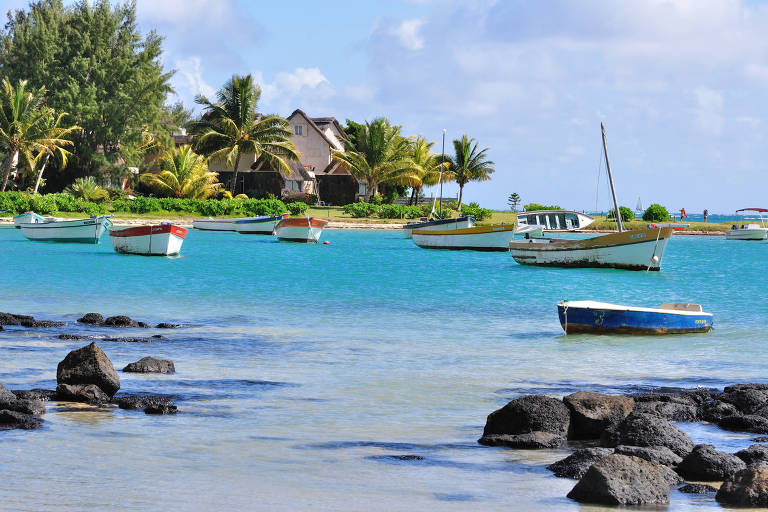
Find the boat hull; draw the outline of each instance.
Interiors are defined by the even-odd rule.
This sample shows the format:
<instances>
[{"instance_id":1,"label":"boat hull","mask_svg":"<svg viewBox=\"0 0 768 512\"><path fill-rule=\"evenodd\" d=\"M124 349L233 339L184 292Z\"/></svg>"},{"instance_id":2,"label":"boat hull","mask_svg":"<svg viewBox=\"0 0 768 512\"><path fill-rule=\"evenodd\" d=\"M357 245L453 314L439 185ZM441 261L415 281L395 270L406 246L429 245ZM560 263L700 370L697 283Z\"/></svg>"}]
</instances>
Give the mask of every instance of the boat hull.
<instances>
[{"instance_id":1,"label":"boat hull","mask_svg":"<svg viewBox=\"0 0 768 512\"><path fill-rule=\"evenodd\" d=\"M159 256L166 256L179 254L188 229L179 226L160 224L162 225L142 226L110 231L110 239L115 250L120 253Z\"/></svg>"},{"instance_id":2,"label":"boat hull","mask_svg":"<svg viewBox=\"0 0 768 512\"><path fill-rule=\"evenodd\" d=\"M104 216L99 216L94 218L65 221L56 221L37 223L28 223L22 224L20 228L23 235L30 240L39 241L84 243L98 244L100 238L104 233L112 224L110 220Z\"/></svg>"},{"instance_id":3,"label":"boat hull","mask_svg":"<svg viewBox=\"0 0 768 512\"><path fill-rule=\"evenodd\" d=\"M597 334L675 334L707 332L711 329L713 321L712 315L707 313L694 313L682 314L677 312L661 310L653 310L645 308L635 308L617 309L601 307L575 307L571 305L565 305L561 303L557 306L560 323L566 334L582 333Z\"/></svg>"},{"instance_id":4,"label":"boat hull","mask_svg":"<svg viewBox=\"0 0 768 512\"><path fill-rule=\"evenodd\" d=\"M427 221L423 222L409 223L404 226L404 231L407 238L411 238L414 230L418 230L422 231L427 230L433 231L450 230L471 228L475 226L474 219L472 216L467 215L451 219L446 219Z\"/></svg>"},{"instance_id":5,"label":"boat hull","mask_svg":"<svg viewBox=\"0 0 768 512\"><path fill-rule=\"evenodd\" d=\"M659 271L666 246L673 231L671 227L660 228L629 231L586 239L574 240L535 238L528 240L514 241L509 244L510 253L517 263L528 265L562 267L601 268L611 268L631 270L648 270Z\"/></svg>"},{"instance_id":6,"label":"boat hull","mask_svg":"<svg viewBox=\"0 0 768 512\"><path fill-rule=\"evenodd\" d=\"M497 225L448 230L414 230L412 236L414 243L420 247L430 249L465 250L490 251L504 252L508 250L509 244L514 238L515 232L515 225Z\"/></svg>"},{"instance_id":7,"label":"boat hull","mask_svg":"<svg viewBox=\"0 0 768 512\"><path fill-rule=\"evenodd\" d=\"M278 222L275 228L275 234L279 240L284 241L307 243L318 243L323 230L323 228L327 225L328 221L320 219L302 217L304 218L285 218Z\"/></svg>"},{"instance_id":8,"label":"boat hull","mask_svg":"<svg viewBox=\"0 0 768 512\"><path fill-rule=\"evenodd\" d=\"M277 223L288 216L286 215L272 216L267 216L250 219L241 219L234 221L233 226L235 231L241 234L257 234L270 235L274 234Z\"/></svg>"},{"instance_id":9,"label":"boat hull","mask_svg":"<svg viewBox=\"0 0 768 512\"><path fill-rule=\"evenodd\" d=\"M726 239L733 240L764 240L768 239L768 229L762 228L756 228L752 229L739 229L727 230L725 233Z\"/></svg>"}]
</instances>

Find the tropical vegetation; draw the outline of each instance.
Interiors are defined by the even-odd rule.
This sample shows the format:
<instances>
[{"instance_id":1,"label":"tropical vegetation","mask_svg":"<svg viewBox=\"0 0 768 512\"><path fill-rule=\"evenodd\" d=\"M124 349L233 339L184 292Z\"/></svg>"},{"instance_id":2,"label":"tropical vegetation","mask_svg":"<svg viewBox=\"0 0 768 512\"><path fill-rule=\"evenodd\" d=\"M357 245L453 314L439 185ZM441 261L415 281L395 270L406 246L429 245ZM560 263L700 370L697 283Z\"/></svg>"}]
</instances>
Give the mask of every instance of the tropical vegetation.
<instances>
[{"instance_id":1,"label":"tropical vegetation","mask_svg":"<svg viewBox=\"0 0 768 512\"><path fill-rule=\"evenodd\" d=\"M653 222L658 222L670 220L670 216L668 210L663 206L659 204L655 203L649 206L644 212L642 217L644 221Z\"/></svg>"},{"instance_id":2,"label":"tropical vegetation","mask_svg":"<svg viewBox=\"0 0 768 512\"><path fill-rule=\"evenodd\" d=\"M562 208L557 205L553 205L549 206L536 203L531 203L524 205L524 211L532 211L553 210L561 210Z\"/></svg>"},{"instance_id":3,"label":"tropical vegetation","mask_svg":"<svg viewBox=\"0 0 768 512\"><path fill-rule=\"evenodd\" d=\"M287 161L298 161L300 156L290 138L292 134L289 123L284 119L276 115L257 116L257 106L261 91L259 86L254 83L251 75L239 76L235 75L217 93L217 102L213 102L201 94L197 96L196 102L204 107L202 117L190 124L191 133L195 135L194 150L208 158L224 160L227 166L233 168L233 175L228 189L234 194L242 155L247 153L254 154L260 166L290 174L292 171Z\"/></svg>"},{"instance_id":4,"label":"tropical vegetation","mask_svg":"<svg viewBox=\"0 0 768 512\"><path fill-rule=\"evenodd\" d=\"M517 212L517 210L521 201L520 195L516 193L512 193L508 198L508 204L513 212Z\"/></svg>"},{"instance_id":5,"label":"tropical vegetation","mask_svg":"<svg viewBox=\"0 0 768 512\"><path fill-rule=\"evenodd\" d=\"M190 146L184 145L177 148L166 150L159 160L159 173L145 173L140 176L141 181L160 197L171 197L197 199L206 199L222 186L217 181L217 173L208 171L208 164L203 156L195 154Z\"/></svg>"},{"instance_id":6,"label":"tropical vegetation","mask_svg":"<svg viewBox=\"0 0 768 512\"><path fill-rule=\"evenodd\" d=\"M85 201L96 202L101 201L109 197L107 190L97 184L92 176L81 178L77 178L70 186L65 189L64 193L68 194Z\"/></svg>"},{"instance_id":7,"label":"tropical vegetation","mask_svg":"<svg viewBox=\"0 0 768 512\"><path fill-rule=\"evenodd\" d=\"M633 210L628 207L624 206L620 206L619 209L621 216L622 221L629 221L635 218ZM615 211L614 209L610 209L607 214L607 219L616 219Z\"/></svg>"},{"instance_id":8,"label":"tropical vegetation","mask_svg":"<svg viewBox=\"0 0 768 512\"><path fill-rule=\"evenodd\" d=\"M451 180L451 175L448 171L448 163L442 155L436 155L431 152L434 142L429 142L423 136L418 136L412 145L410 158L412 165L411 169L419 178L420 183L413 186L409 204L413 204L417 201L423 186L430 186L438 184L441 180L444 182Z\"/></svg>"},{"instance_id":9,"label":"tropical vegetation","mask_svg":"<svg viewBox=\"0 0 768 512\"><path fill-rule=\"evenodd\" d=\"M478 149L478 144L474 138L470 138L465 134L459 139L453 141L454 150L455 154L449 158L449 170L451 179L459 185L459 189L458 206L460 211L461 207L464 186L471 181L483 181L491 179L491 174L495 172L494 162L487 159L487 153L490 148Z\"/></svg>"}]
</instances>

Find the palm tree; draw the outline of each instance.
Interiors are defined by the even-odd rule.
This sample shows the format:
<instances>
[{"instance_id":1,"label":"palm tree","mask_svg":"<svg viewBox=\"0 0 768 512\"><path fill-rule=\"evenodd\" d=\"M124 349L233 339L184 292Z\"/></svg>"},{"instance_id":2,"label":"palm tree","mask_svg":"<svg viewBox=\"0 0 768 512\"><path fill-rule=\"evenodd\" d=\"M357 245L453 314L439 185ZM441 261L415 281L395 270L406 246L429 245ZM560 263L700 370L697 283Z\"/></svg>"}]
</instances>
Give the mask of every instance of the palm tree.
<instances>
[{"instance_id":1,"label":"palm tree","mask_svg":"<svg viewBox=\"0 0 768 512\"><path fill-rule=\"evenodd\" d=\"M290 174L291 169L286 160L298 161L301 156L290 139L292 133L288 121L276 115L257 116L256 110L261 91L259 87L253 83L251 75L232 77L217 94L218 102L214 103L200 94L194 100L204 108L204 113L201 118L190 125L191 132L196 136L194 147L196 152L209 158L224 159L227 166L233 166L233 175L229 190L234 194L237 181L238 167L241 157L245 153L255 154L261 165Z\"/></svg>"},{"instance_id":2,"label":"palm tree","mask_svg":"<svg viewBox=\"0 0 768 512\"><path fill-rule=\"evenodd\" d=\"M400 135L400 126L392 126L386 118L379 118L367 123L358 130L355 142L344 139L345 151L334 151L333 158L345 164L353 176L367 182L365 200L370 201L371 196L375 194L380 184L393 184L415 186L421 186L421 180L410 157L412 141Z\"/></svg>"},{"instance_id":3,"label":"palm tree","mask_svg":"<svg viewBox=\"0 0 768 512\"><path fill-rule=\"evenodd\" d=\"M78 178L68 187L64 191L64 192L87 201L99 201L107 198L109 194L105 189L97 184L92 176L90 176L83 178Z\"/></svg>"},{"instance_id":4,"label":"palm tree","mask_svg":"<svg viewBox=\"0 0 768 512\"><path fill-rule=\"evenodd\" d=\"M209 171L204 157L193 152L191 146L185 145L165 152L159 162L161 171L159 174L147 173L141 175L141 181L160 195L167 197L198 199L205 199L222 186L217 181L217 173Z\"/></svg>"},{"instance_id":5,"label":"palm tree","mask_svg":"<svg viewBox=\"0 0 768 512\"><path fill-rule=\"evenodd\" d=\"M453 140L455 156L449 159L449 170L451 179L459 185L458 211L461 212L461 208L463 191L464 186L470 181L482 181L489 180L492 173L495 172L494 162L486 160L489 147L478 151L478 145L474 138L469 138L466 134L460 139Z\"/></svg>"},{"instance_id":6,"label":"palm tree","mask_svg":"<svg viewBox=\"0 0 768 512\"><path fill-rule=\"evenodd\" d=\"M430 149L434 146L434 142L429 142L423 136L418 136L412 146L411 159L414 165L413 169L418 175L422 184L412 187L412 197L410 203L414 203L414 197L417 205L419 194L423 186L431 186L440 182L440 171L442 167L443 173L442 182L446 182L450 179L447 162L439 155L432 154Z\"/></svg>"},{"instance_id":7,"label":"palm tree","mask_svg":"<svg viewBox=\"0 0 768 512\"><path fill-rule=\"evenodd\" d=\"M48 125L47 120L53 115L51 109L43 104L44 96L46 89L42 87L34 91L26 91L27 81L20 81L14 88L8 79L4 78L0 87L0 144L8 155L6 167L2 184L0 191L5 191L10 175L15 171L20 157L26 152L34 153L45 150L51 142L46 131Z\"/></svg>"},{"instance_id":8,"label":"palm tree","mask_svg":"<svg viewBox=\"0 0 768 512\"><path fill-rule=\"evenodd\" d=\"M60 126L67 113L61 113L56 117L51 109L50 114L46 120L44 130L46 137L38 141L39 145L35 155L28 151L26 153L26 159L29 164L30 170L34 171L42 160L42 164L37 172L36 182L33 193L37 193L40 185L43 174L51 156L58 157L59 165L59 169L66 167L68 158L72 154L65 147L74 145L73 141L66 138L76 131L81 130L81 127L75 125L67 127Z\"/></svg>"}]
</instances>

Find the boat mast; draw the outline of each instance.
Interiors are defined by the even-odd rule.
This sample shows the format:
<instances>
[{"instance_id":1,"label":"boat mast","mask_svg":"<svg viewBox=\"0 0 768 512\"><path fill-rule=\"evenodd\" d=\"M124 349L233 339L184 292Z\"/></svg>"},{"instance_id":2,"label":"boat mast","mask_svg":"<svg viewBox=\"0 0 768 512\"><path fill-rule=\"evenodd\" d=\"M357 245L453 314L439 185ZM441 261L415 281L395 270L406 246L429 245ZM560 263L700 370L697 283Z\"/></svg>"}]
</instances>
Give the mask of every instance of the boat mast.
<instances>
[{"instance_id":1,"label":"boat mast","mask_svg":"<svg viewBox=\"0 0 768 512\"><path fill-rule=\"evenodd\" d=\"M608 176L614 204L616 218L619 232L622 232L623 230L621 215L618 204L614 185L608 156L607 151L606 135L605 134L604 124L601 121L601 127L603 147L604 153Z\"/></svg>"}]
</instances>

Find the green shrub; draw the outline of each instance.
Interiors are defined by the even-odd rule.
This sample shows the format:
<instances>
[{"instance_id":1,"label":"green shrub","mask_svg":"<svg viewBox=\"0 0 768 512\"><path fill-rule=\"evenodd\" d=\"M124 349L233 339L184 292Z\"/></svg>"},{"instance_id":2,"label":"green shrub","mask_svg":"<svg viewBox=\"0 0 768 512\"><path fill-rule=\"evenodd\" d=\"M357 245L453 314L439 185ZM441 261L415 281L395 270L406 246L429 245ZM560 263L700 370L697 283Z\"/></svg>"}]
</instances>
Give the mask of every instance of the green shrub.
<instances>
[{"instance_id":1,"label":"green shrub","mask_svg":"<svg viewBox=\"0 0 768 512\"><path fill-rule=\"evenodd\" d=\"M289 212L293 215L302 215L306 213L309 207L306 203L302 202L292 202L292 203L285 204Z\"/></svg>"},{"instance_id":2,"label":"green shrub","mask_svg":"<svg viewBox=\"0 0 768 512\"><path fill-rule=\"evenodd\" d=\"M356 218L369 217L374 214L378 213L380 206L375 204L362 202L356 202L344 206L343 209L344 213L351 216Z\"/></svg>"},{"instance_id":3,"label":"green shrub","mask_svg":"<svg viewBox=\"0 0 768 512\"><path fill-rule=\"evenodd\" d=\"M14 215L20 214L30 210L28 195L18 192L2 192L0 195L0 210L9 210Z\"/></svg>"},{"instance_id":4,"label":"green shrub","mask_svg":"<svg viewBox=\"0 0 768 512\"><path fill-rule=\"evenodd\" d=\"M397 218L403 218L405 215L405 208L403 205L391 204L384 204L379 207L378 216L382 218L392 219Z\"/></svg>"},{"instance_id":5,"label":"green shrub","mask_svg":"<svg viewBox=\"0 0 768 512\"><path fill-rule=\"evenodd\" d=\"M654 203L649 206L645 211L642 217L644 221L653 222L657 222L669 220L670 216L666 208L658 204Z\"/></svg>"},{"instance_id":6,"label":"green shrub","mask_svg":"<svg viewBox=\"0 0 768 512\"><path fill-rule=\"evenodd\" d=\"M370 201L373 204L380 205L382 204L384 200L384 196L377 192L371 196Z\"/></svg>"},{"instance_id":7,"label":"green shrub","mask_svg":"<svg viewBox=\"0 0 768 512\"><path fill-rule=\"evenodd\" d=\"M634 212L630 208L623 206L619 206L619 210L621 213L621 217L622 221L630 221L634 219ZM615 209L610 209L607 216L608 219L615 219Z\"/></svg>"},{"instance_id":8,"label":"green shrub","mask_svg":"<svg viewBox=\"0 0 768 512\"><path fill-rule=\"evenodd\" d=\"M530 211L553 210L561 210L561 207L556 205L552 206L548 206L535 203L531 203L524 206L525 211Z\"/></svg>"},{"instance_id":9,"label":"green shrub","mask_svg":"<svg viewBox=\"0 0 768 512\"><path fill-rule=\"evenodd\" d=\"M462 215L472 215L477 221L481 221L490 218L492 214L491 210L479 207L479 205L475 202L473 202L468 205L462 205L461 211Z\"/></svg>"},{"instance_id":10,"label":"green shrub","mask_svg":"<svg viewBox=\"0 0 768 512\"><path fill-rule=\"evenodd\" d=\"M41 215L51 215L55 214L59 211L55 199L49 195L44 195L34 194L29 196L29 209Z\"/></svg>"}]
</instances>

